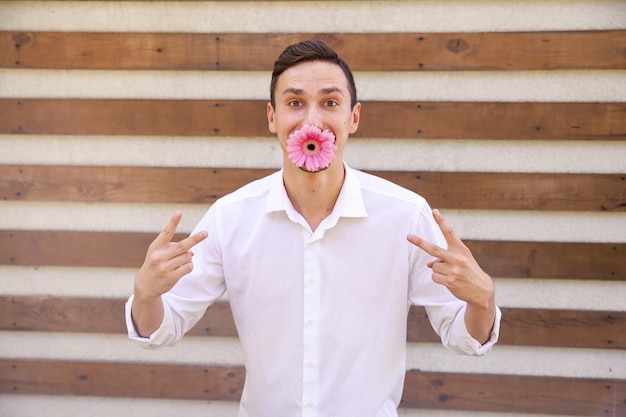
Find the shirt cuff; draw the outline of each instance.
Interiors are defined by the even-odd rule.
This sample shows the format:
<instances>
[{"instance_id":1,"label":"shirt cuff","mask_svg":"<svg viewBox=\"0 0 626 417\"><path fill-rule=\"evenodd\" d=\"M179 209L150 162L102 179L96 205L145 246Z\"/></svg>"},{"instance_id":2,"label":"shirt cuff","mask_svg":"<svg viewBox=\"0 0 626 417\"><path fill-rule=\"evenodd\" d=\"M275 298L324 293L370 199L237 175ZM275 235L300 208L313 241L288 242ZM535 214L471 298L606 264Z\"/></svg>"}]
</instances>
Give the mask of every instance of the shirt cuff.
<instances>
[{"instance_id":1,"label":"shirt cuff","mask_svg":"<svg viewBox=\"0 0 626 417\"><path fill-rule=\"evenodd\" d=\"M170 313L165 308L164 314L164 318L159 328L148 337L140 336L134 325L131 312L132 303L134 296L131 295L125 305L125 318L128 335L130 339L141 343L142 347L149 348L154 348L163 345L162 339L164 339L165 327L164 325L167 320Z\"/></svg>"},{"instance_id":2,"label":"shirt cuff","mask_svg":"<svg viewBox=\"0 0 626 417\"><path fill-rule=\"evenodd\" d=\"M499 336L501 318L502 314L500 308L496 306L496 316L495 318L492 332L488 341L482 344L471 336L465 324L465 317L466 304L459 313L456 320L452 323L453 329L453 334L457 334L460 336L457 340L456 349L465 354L477 356L481 356L487 353L491 350L498 340Z\"/></svg>"}]
</instances>

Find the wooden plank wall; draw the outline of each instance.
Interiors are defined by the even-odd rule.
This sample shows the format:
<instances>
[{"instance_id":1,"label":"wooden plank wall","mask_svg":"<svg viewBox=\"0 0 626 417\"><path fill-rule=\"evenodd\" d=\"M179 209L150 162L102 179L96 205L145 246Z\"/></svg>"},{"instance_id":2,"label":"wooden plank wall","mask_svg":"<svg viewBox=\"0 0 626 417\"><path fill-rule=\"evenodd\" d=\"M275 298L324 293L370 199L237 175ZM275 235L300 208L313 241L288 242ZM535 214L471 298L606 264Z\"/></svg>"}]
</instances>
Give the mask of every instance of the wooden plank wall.
<instances>
[{"instance_id":1,"label":"wooden plank wall","mask_svg":"<svg viewBox=\"0 0 626 417\"><path fill-rule=\"evenodd\" d=\"M440 347L420 307L410 310L408 369L401 411L402 416L626 416L626 5L618 1L473 1L328 2L3 2L0 6L0 410L2 416L78 416L148 415L235 416L244 374L241 354L227 299L219 302L177 347L145 352L126 339L122 308L147 246L175 208L184 212L181 236L188 233L213 200L280 167L280 151L267 130L265 112L272 61L286 45L312 36L326 40L353 66L363 107L361 127L349 146L348 163L415 190L441 209L495 281L503 316L501 342L491 354L479 359L452 355Z\"/></svg>"}]
</instances>

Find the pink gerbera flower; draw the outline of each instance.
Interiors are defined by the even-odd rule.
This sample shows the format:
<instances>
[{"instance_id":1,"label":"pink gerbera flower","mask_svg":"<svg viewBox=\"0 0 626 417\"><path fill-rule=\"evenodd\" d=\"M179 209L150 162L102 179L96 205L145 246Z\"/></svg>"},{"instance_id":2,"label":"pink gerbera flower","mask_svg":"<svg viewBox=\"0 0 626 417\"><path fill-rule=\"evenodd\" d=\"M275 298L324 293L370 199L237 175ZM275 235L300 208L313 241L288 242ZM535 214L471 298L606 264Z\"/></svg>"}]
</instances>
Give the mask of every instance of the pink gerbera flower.
<instances>
[{"instance_id":1,"label":"pink gerbera flower","mask_svg":"<svg viewBox=\"0 0 626 417\"><path fill-rule=\"evenodd\" d=\"M322 131L316 126L305 124L298 130L291 133L287 141L287 152L290 159L298 168L305 166L306 170L310 172L315 172L327 168L335 157L335 152L337 148L335 144L335 136L331 131L327 130Z\"/></svg>"}]
</instances>

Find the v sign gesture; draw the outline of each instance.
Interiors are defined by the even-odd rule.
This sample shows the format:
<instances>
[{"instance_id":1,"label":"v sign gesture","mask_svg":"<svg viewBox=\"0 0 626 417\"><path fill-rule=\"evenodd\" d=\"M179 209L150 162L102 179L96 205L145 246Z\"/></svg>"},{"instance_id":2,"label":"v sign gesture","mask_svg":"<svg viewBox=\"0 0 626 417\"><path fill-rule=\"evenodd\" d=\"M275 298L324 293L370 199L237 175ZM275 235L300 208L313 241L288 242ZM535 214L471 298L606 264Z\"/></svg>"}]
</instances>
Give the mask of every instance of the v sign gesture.
<instances>
[{"instance_id":1,"label":"v sign gesture","mask_svg":"<svg viewBox=\"0 0 626 417\"><path fill-rule=\"evenodd\" d=\"M160 296L168 291L185 275L193 269L191 248L207 237L207 233L203 231L192 235L178 242L171 242L182 217L181 212L175 212L164 229L149 246L145 260L135 279L135 287L132 308L132 315L136 330L140 335L148 336L158 328L163 318L163 306Z\"/></svg>"},{"instance_id":2,"label":"v sign gesture","mask_svg":"<svg viewBox=\"0 0 626 417\"><path fill-rule=\"evenodd\" d=\"M432 280L447 287L453 295L467 303L465 322L468 331L477 341L484 343L489 339L496 316L495 295L494 285L491 277L482 270L474 258L469 249L456 235L452 229L446 222L440 212L436 208L433 212L433 218L438 225L447 243L447 249L442 248L415 235L409 234L406 240L438 259L427 264L433 271Z\"/></svg>"}]
</instances>

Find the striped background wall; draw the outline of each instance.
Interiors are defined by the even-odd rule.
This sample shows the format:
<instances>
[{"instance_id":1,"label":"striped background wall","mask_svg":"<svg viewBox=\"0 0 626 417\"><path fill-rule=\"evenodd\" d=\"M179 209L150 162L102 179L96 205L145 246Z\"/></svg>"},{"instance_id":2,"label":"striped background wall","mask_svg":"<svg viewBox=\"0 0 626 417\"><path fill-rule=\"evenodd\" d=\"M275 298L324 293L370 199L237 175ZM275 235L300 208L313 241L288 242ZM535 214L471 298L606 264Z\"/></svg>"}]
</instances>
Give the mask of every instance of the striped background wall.
<instances>
[{"instance_id":1,"label":"striped background wall","mask_svg":"<svg viewBox=\"0 0 626 417\"><path fill-rule=\"evenodd\" d=\"M149 243L176 208L183 211L182 233L188 233L215 198L280 166L280 149L267 130L265 111L272 62L286 44L315 35L327 40L352 65L363 107L361 128L346 150L349 165L385 176L422 194L444 214L496 281L497 299L504 312L501 343L485 358L469 358L448 353L438 344L418 308L410 315L407 382L401 410L402 416L625 416L626 406L626 3L622 1L548 0L495 2L455 1L100 2L38 1L0 2L0 416L143 416L148 415L235 416L243 377L242 356L226 300L212 307L203 321L177 347L145 352L125 338L122 305L132 290L133 278Z\"/></svg>"}]
</instances>

